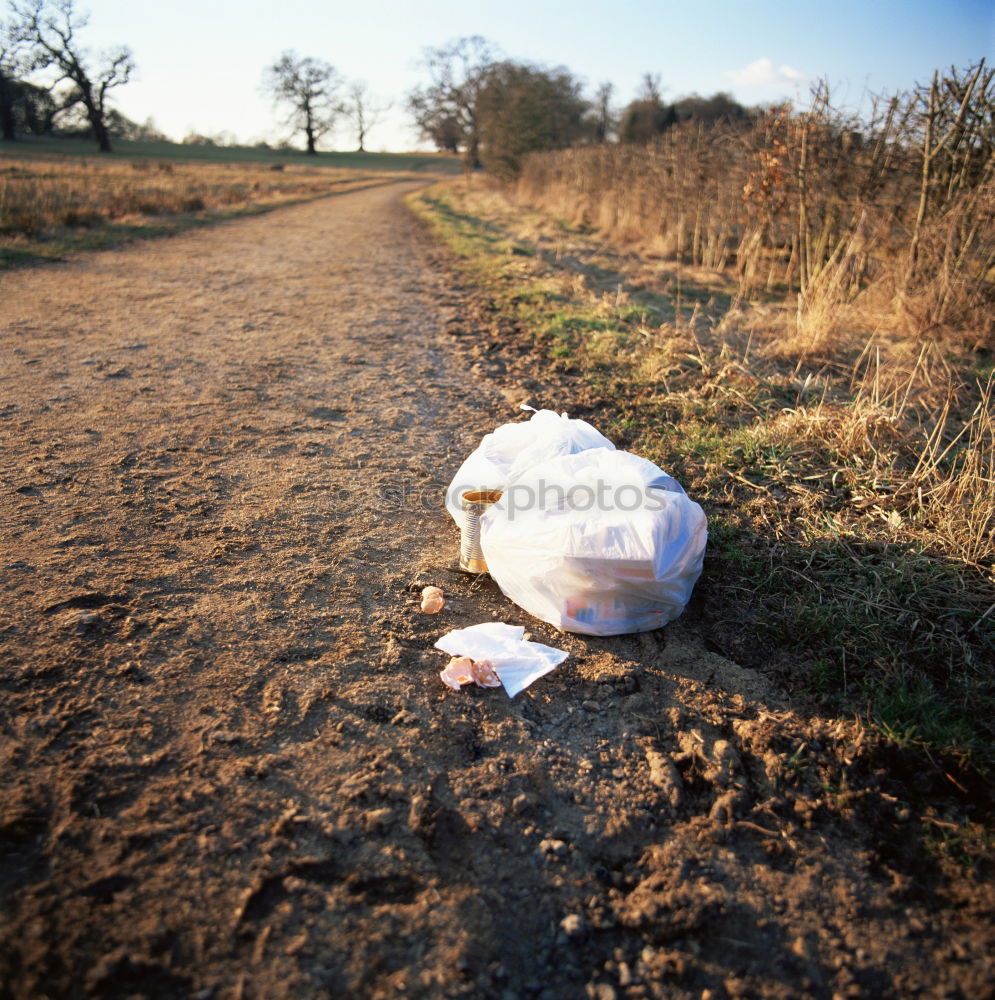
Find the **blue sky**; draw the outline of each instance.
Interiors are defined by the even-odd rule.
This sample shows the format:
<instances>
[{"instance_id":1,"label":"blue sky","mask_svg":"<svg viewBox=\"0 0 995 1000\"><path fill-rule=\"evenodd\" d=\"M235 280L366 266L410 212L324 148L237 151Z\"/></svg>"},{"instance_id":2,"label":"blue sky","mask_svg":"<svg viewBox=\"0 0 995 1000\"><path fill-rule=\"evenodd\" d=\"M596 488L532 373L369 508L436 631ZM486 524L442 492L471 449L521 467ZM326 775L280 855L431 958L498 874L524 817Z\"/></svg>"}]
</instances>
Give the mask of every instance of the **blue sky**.
<instances>
[{"instance_id":1,"label":"blue sky","mask_svg":"<svg viewBox=\"0 0 995 1000\"><path fill-rule=\"evenodd\" d=\"M416 2L279 0L176 0L154 5L127 0L77 0L78 9L90 11L90 23L80 36L95 49L123 43L133 50L138 67L138 79L116 93L116 106L134 120L153 118L158 127L177 139L191 131L212 134L227 130L243 141L281 138L278 117L260 87L263 69L287 49L331 62L345 77L365 79L373 92L394 106L369 139L368 148L411 149L419 144L404 112L404 93L425 77L418 65L423 50L462 35L479 34L494 42L505 56L550 66L565 65L592 89L602 81L612 81L619 106L631 99L644 73L658 74L666 98L725 90L751 105L785 97L805 100L811 80L826 76L843 102L856 107L866 90L891 92L928 79L934 69L995 58L995 0L841 0L811 4L767 0L675 3L668 0L617 0L608 4L580 0L420 0ZM327 148L353 149L355 139L343 125L331 139Z\"/></svg>"}]
</instances>

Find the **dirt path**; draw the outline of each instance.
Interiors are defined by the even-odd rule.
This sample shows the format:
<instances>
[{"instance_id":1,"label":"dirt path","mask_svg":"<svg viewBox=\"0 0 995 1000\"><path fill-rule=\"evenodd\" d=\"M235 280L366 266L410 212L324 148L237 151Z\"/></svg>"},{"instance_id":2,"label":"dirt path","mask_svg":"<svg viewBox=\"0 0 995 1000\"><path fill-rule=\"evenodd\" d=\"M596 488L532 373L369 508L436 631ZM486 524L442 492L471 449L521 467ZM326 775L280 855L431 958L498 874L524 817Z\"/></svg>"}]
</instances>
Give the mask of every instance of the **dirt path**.
<instances>
[{"instance_id":1,"label":"dirt path","mask_svg":"<svg viewBox=\"0 0 995 1000\"><path fill-rule=\"evenodd\" d=\"M445 271L427 264L428 241L402 207L403 185L364 191L205 231L2 277L0 400L0 997L459 997L984 996L992 942L983 880L945 875L922 850L918 819L895 792L888 766L851 726L794 716L761 677L704 650L680 623L658 634L600 640L558 635L505 601L493 585L455 572L456 531L440 506L443 486L483 433L515 415L503 395L439 334L461 311ZM442 631L487 619L527 624L536 639L570 649L568 663L512 702L500 691L447 691L436 677L446 658L430 648ZM426 582L443 586L452 602L438 619L418 612L416 591Z\"/></svg>"}]
</instances>

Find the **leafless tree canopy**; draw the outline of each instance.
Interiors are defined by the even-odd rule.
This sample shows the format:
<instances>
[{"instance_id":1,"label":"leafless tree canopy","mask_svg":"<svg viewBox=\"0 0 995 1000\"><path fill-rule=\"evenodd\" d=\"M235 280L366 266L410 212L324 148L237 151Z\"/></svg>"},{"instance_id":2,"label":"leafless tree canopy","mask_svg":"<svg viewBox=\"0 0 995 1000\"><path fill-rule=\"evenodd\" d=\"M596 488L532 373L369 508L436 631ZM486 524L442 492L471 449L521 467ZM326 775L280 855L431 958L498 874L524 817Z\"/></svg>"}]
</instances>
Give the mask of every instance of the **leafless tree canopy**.
<instances>
[{"instance_id":1,"label":"leafless tree canopy","mask_svg":"<svg viewBox=\"0 0 995 1000\"><path fill-rule=\"evenodd\" d=\"M276 103L288 111L286 122L295 132L304 132L307 153L315 156L319 140L331 131L343 109L338 97L341 81L336 69L327 62L307 57L301 57L289 50L264 72L264 86Z\"/></svg>"},{"instance_id":2,"label":"leafless tree canopy","mask_svg":"<svg viewBox=\"0 0 995 1000\"><path fill-rule=\"evenodd\" d=\"M63 83L70 85L60 100L60 111L78 104L83 107L100 151L111 151L108 123L109 107L107 101L108 91L129 82L135 68L132 53L125 47L119 47L94 60L79 40L79 31L86 26L88 18L75 10L74 0L30 0L11 3L15 37L30 50L29 65L31 69L52 71L55 77L53 86Z\"/></svg>"},{"instance_id":3,"label":"leafless tree canopy","mask_svg":"<svg viewBox=\"0 0 995 1000\"><path fill-rule=\"evenodd\" d=\"M432 81L408 93L408 107L423 136L432 140L439 149L462 153L467 171L484 167L508 179L517 175L523 155L535 150L561 148L593 138L597 128L590 103L584 99L579 82L563 67L550 69L509 60L497 60L493 46L482 38L475 36L456 40L443 47L427 51L424 62ZM607 121L602 124L606 133L610 126Z\"/></svg>"},{"instance_id":4,"label":"leafless tree canopy","mask_svg":"<svg viewBox=\"0 0 995 1000\"><path fill-rule=\"evenodd\" d=\"M563 67L548 69L504 60L490 67L485 75L478 102L478 113L483 161L488 170L500 177L510 179L518 176L525 156L536 150L562 149L591 139L593 122L589 116L590 106L583 96L579 82Z\"/></svg>"},{"instance_id":5,"label":"leafless tree canopy","mask_svg":"<svg viewBox=\"0 0 995 1000\"><path fill-rule=\"evenodd\" d=\"M360 79L349 83L346 110L355 131L359 153L365 151L368 134L378 123L384 114L391 106L390 102L382 102L370 93L368 84Z\"/></svg>"},{"instance_id":6,"label":"leafless tree canopy","mask_svg":"<svg viewBox=\"0 0 995 1000\"><path fill-rule=\"evenodd\" d=\"M431 78L428 85L413 89L408 96L408 107L421 133L441 148L462 153L467 171L481 167L480 148L481 141L478 102L488 70L495 62L495 48L481 36L459 38L442 47L427 49L423 62Z\"/></svg>"}]
</instances>

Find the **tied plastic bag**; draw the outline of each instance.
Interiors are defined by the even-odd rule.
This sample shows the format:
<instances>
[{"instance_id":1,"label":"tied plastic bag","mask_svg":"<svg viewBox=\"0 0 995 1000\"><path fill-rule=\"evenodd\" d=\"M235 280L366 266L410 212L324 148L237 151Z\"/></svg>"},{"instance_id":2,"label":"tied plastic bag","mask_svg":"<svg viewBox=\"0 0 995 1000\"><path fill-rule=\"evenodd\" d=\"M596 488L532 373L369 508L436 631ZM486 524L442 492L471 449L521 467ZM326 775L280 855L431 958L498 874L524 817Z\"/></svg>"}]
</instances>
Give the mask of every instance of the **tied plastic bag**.
<instances>
[{"instance_id":1,"label":"tied plastic bag","mask_svg":"<svg viewBox=\"0 0 995 1000\"><path fill-rule=\"evenodd\" d=\"M501 504L492 506L480 519L481 545L491 576L506 596L536 617L564 631L595 635L609 635L645 631L661 627L682 614L702 569L707 536L706 519L700 506L688 498L679 484L650 461L622 451L600 448L563 456L521 473L506 488Z\"/></svg>"},{"instance_id":2,"label":"tied plastic bag","mask_svg":"<svg viewBox=\"0 0 995 1000\"><path fill-rule=\"evenodd\" d=\"M461 496L467 491L504 489L507 484L531 468L563 455L569 455L593 448L614 449L614 445L587 422L548 410L534 411L530 420L502 425L484 437L479 445L467 458L456 473L446 493L446 507L458 526L462 526ZM533 408L522 406L526 411Z\"/></svg>"}]
</instances>

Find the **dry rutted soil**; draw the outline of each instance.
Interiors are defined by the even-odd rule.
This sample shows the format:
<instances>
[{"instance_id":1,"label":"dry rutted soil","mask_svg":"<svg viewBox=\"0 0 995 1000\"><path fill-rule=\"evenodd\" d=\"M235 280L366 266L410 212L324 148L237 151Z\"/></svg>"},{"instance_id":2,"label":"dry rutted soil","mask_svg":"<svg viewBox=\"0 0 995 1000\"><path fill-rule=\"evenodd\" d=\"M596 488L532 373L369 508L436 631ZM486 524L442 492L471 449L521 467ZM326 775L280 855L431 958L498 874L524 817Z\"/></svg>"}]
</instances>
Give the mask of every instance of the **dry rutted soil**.
<instances>
[{"instance_id":1,"label":"dry rutted soil","mask_svg":"<svg viewBox=\"0 0 995 1000\"><path fill-rule=\"evenodd\" d=\"M455 572L456 532L440 504L450 474L485 431L512 417L509 389L469 364L498 345L468 326L458 293L400 200L404 185L368 190L181 237L4 276L0 383L2 600L0 616L0 996L7 997L649 997L985 995L992 949L985 873L941 868L925 851L901 756L888 757L847 724L797 716L762 677L707 651L687 624L641 636L604 639L558 636L505 601L492 583ZM487 619L526 624L536 639L569 648L570 660L513 702L498 691L448 691L436 677L446 658L430 648L441 632ZM445 588L450 606L436 618L419 613L416 590L430 582ZM535 385L535 403L571 408L570 388Z\"/></svg>"}]
</instances>

